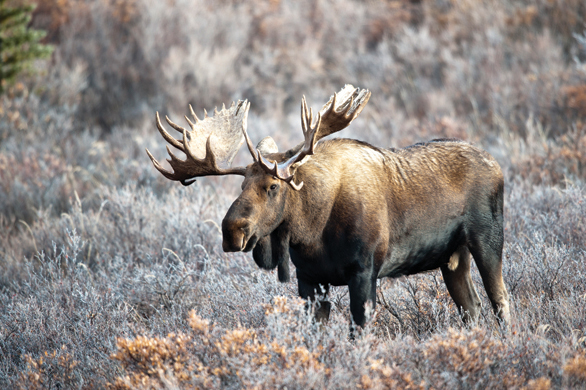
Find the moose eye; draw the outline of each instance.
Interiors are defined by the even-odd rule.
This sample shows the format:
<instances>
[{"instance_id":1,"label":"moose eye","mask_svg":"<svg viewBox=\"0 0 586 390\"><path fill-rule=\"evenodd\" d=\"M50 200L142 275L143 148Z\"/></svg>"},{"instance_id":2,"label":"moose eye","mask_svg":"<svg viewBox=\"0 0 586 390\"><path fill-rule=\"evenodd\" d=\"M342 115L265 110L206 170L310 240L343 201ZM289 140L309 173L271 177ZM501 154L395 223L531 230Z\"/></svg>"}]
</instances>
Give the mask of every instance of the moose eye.
<instances>
[{"instance_id":1,"label":"moose eye","mask_svg":"<svg viewBox=\"0 0 586 390\"><path fill-rule=\"evenodd\" d=\"M270 186L270 190L276 190L278 188L277 184L273 184Z\"/></svg>"}]
</instances>

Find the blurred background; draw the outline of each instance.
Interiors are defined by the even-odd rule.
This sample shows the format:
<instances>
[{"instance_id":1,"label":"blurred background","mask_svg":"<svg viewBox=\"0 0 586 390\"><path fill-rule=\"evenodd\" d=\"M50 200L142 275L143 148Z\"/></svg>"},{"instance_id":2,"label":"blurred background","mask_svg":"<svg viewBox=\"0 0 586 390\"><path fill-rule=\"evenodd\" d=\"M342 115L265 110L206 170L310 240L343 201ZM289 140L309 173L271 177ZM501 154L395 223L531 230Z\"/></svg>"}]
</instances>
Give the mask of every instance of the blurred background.
<instances>
[{"instance_id":1,"label":"blurred background","mask_svg":"<svg viewBox=\"0 0 586 390\"><path fill-rule=\"evenodd\" d=\"M157 111L182 125L190 103L198 114L241 98L252 102L248 126L253 143L270 134L282 150L302 141L299 107L302 94L316 110L347 83L372 91L372 97L357 121L337 136L356 138L380 147L401 147L434 138L457 137L484 148L496 157L505 172L507 234L505 277L514 302L519 336L514 342L526 346L542 324L555 324L558 333L538 333L560 346L555 355L538 344L527 354L524 381L549 371L554 384L570 383L561 369L564 357L584 335L584 301L586 214L583 189L586 172L586 3L582 0L122 0L0 0L0 53L2 60L0 107L0 322L0 384L14 384L23 370L38 374L38 357L55 349L53 369L70 375L57 358L82 362L71 369L75 377L95 380L102 386L121 372L108 356L116 350L116 337L185 330L188 307L227 329L240 324L257 328L265 325L263 306L275 295L296 296L296 284L278 285L275 275L257 270L248 254L224 255L217 226L240 188L240 178L204 178L188 188L168 181L153 168L144 150L146 146L160 162L166 157L165 144L153 123ZM460 323L449 297L437 284L439 274L381 286L396 301L376 320L383 341L406 333L419 341ZM336 290L339 313L346 315L345 290ZM250 156L244 149L234 164L248 164ZM448 319L438 323L437 309ZM30 314L39 310L47 315L35 318Z\"/></svg>"},{"instance_id":2,"label":"blurred background","mask_svg":"<svg viewBox=\"0 0 586 390\"><path fill-rule=\"evenodd\" d=\"M301 140L299 106L302 94L316 110L346 83L372 90L372 98L359 120L339 136L355 137L381 147L399 147L423 140L441 137L459 137L488 149L511 174L538 184L564 185L564 181L584 178L586 158L586 3L580 0L532 0L511 2L502 0L318 1L80 0L39 0L27 27L47 32L41 42L54 48L48 59L36 61L12 83L6 83L0 101L0 155L2 228L10 228L17 220L34 221L36 210L50 208L57 214L67 209L68 199L75 189L81 198L92 197L100 185L134 184L167 187L162 177L156 175L143 151L147 145L160 160L167 153L153 123L156 110L181 123L190 103L198 114L241 98L251 101L250 133L255 142L267 135L273 136L283 150ZM5 5L22 6L24 1L4 1Z\"/></svg>"}]
</instances>

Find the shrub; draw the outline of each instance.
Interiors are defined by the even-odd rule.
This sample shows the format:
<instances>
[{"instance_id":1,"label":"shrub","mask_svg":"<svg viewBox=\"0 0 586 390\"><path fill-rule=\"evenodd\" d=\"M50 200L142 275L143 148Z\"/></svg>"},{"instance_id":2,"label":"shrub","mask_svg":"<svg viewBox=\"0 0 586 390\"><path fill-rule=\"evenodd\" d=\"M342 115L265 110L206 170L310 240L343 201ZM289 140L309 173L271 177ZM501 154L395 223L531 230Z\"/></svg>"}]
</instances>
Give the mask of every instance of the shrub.
<instances>
[{"instance_id":1,"label":"shrub","mask_svg":"<svg viewBox=\"0 0 586 390\"><path fill-rule=\"evenodd\" d=\"M57 46L47 72L20 79L0 100L0 387L223 388L477 388L582 388L585 339L586 213L584 198L584 70L583 3L578 1L510 2L474 0L452 2L262 1L256 3L188 1L169 2L53 0L40 3L32 26L49 30L47 40ZM314 109L346 81L373 90L372 100L359 119L343 134L383 146L403 146L429 138L458 137L480 145L498 158L506 176L504 278L511 296L512 322L506 333L496 325L477 270L471 275L484 303L481 318L475 327L464 327L438 271L380 283L369 326L350 341L347 287L331 288L332 313L328 325L315 324L297 296L294 271L291 284L279 284L275 273L258 269L248 254L222 252L220 222L238 190L239 178L205 178L186 188L168 182L152 168L143 148L163 157L165 151L151 119L157 109L175 119L192 102L197 112L242 97L253 102L248 124L253 141L272 134L281 148L291 147L301 139L296 103L303 92ZM249 163L246 149L235 158L238 165Z\"/></svg>"}]
</instances>

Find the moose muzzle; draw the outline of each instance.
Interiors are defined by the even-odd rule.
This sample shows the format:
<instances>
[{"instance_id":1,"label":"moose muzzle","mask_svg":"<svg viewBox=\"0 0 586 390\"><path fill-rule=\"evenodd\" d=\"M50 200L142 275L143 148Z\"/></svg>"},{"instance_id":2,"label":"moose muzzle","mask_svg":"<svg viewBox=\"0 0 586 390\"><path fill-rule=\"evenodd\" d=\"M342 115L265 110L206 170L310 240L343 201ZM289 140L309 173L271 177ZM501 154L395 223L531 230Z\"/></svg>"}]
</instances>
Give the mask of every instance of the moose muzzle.
<instances>
[{"instance_id":1,"label":"moose muzzle","mask_svg":"<svg viewBox=\"0 0 586 390\"><path fill-rule=\"evenodd\" d=\"M257 239L251 232L251 228L249 222L244 219L233 220L225 218L222 223L222 227L223 241L222 246L224 252L235 252L242 251L247 252L253 249Z\"/></svg>"}]
</instances>

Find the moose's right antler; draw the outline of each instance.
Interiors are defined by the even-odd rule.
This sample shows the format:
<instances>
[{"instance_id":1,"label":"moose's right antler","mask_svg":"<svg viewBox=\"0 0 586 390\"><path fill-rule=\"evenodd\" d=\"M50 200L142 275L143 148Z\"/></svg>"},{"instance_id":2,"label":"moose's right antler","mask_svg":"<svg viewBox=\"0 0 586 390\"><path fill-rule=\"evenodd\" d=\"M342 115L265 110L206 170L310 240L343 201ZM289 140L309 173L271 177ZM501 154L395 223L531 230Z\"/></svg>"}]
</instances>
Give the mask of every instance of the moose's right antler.
<instances>
[{"instance_id":1,"label":"moose's right antler","mask_svg":"<svg viewBox=\"0 0 586 390\"><path fill-rule=\"evenodd\" d=\"M156 122L158 130L166 141L173 146L186 154L187 160L182 160L173 154L167 145L167 149L171 159L167 160L173 169L172 173L163 168L147 149L147 153L157 170L169 179L179 181L184 185L189 185L193 183L195 178L203 176L236 174L244 176L246 171L245 167L229 167L237 152L244 140L243 133L246 135L247 117L250 104L246 100L233 103L229 109L224 108L220 111L215 110L214 117L209 117L206 112L203 120L198 119L190 105L191 113L195 120L194 124L186 115L186 119L192 130L189 131L173 122L166 116L167 121L171 127L183 134L183 140L177 140L168 133L162 125L158 113L156 115ZM223 169L220 165L228 167Z\"/></svg>"}]
</instances>

